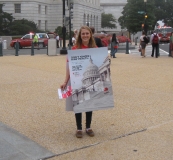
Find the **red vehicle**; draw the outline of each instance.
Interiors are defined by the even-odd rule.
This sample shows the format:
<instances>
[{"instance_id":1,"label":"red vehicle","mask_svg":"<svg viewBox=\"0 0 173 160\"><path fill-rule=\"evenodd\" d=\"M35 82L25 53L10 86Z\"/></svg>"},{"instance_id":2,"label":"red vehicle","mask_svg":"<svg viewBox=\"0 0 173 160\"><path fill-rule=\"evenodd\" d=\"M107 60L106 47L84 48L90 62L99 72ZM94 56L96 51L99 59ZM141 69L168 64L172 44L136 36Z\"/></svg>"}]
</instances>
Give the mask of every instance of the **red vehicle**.
<instances>
[{"instance_id":1,"label":"red vehicle","mask_svg":"<svg viewBox=\"0 0 173 160\"><path fill-rule=\"evenodd\" d=\"M107 35L100 33L95 33L94 36L100 38L102 42L103 46L105 46L105 47L109 45L110 44L110 40L112 36L112 34L107 34ZM121 43L126 43L126 41L130 42L132 41L128 38L124 36L117 36L117 38L120 44Z\"/></svg>"},{"instance_id":2,"label":"red vehicle","mask_svg":"<svg viewBox=\"0 0 173 160\"><path fill-rule=\"evenodd\" d=\"M169 43L170 39L171 32L173 32L173 28L171 27L163 26L165 27L160 27L155 30L156 32L157 33L158 33L160 41L160 42L164 42L165 44L165 42Z\"/></svg>"},{"instance_id":3,"label":"red vehicle","mask_svg":"<svg viewBox=\"0 0 173 160\"><path fill-rule=\"evenodd\" d=\"M10 46L16 48L16 43L18 40L19 46L19 48L28 47L30 47L33 40L34 34L32 33L28 34L27 34L22 37L23 38L14 39L11 41ZM36 33L39 39L39 48L42 48L48 45L48 41L49 37L46 33Z\"/></svg>"}]
</instances>

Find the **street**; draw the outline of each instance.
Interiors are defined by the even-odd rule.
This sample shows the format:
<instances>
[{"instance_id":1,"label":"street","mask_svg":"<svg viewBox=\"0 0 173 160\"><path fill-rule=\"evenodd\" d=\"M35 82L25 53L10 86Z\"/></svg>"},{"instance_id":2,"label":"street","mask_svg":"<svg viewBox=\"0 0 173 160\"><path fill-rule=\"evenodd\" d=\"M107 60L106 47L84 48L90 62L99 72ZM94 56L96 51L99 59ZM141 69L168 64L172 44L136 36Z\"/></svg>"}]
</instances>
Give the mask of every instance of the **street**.
<instances>
[{"instance_id":1,"label":"street","mask_svg":"<svg viewBox=\"0 0 173 160\"><path fill-rule=\"evenodd\" d=\"M168 55L169 53L169 43L163 43L159 45L160 49L160 55ZM19 57L21 55L31 55L31 49L29 48L27 49L20 49L18 53ZM8 50L3 50L3 54L4 56L15 55L15 51L16 53L15 49L6 49ZM40 54L47 54L47 48L43 48L39 50L35 49L34 48L34 53L35 55ZM132 45L130 49L131 54L139 54L138 48L138 44L137 46L133 45ZM120 49L119 47L118 53L125 53L126 51L126 47L125 49L126 45L125 44L123 45L124 44L120 45ZM148 46L147 44L146 50L146 54L150 55L149 52L150 54L152 50L152 46L149 44ZM60 49L62 48L57 48L57 54L61 53L60 52Z\"/></svg>"},{"instance_id":2,"label":"street","mask_svg":"<svg viewBox=\"0 0 173 160\"><path fill-rule=\"evenodd\" d=\"M168 44L164 43L166 44L160 44L159 46L159 50L160 56L168 56L169 54L169 42ZM145 51L146 55L147 56L151 56L152 50L152 45L150 44L149 43L146 47ZM134 54L138 55L142 54L138 51L139 45L140 44L138 44L135 49L131 50L130 49L130 54Z\"/></svg>"},{"instance_id":3,"label":"street","mask_svg":"<svg viewBox=\"0 0 173 160\"><path fill-rule=\"evenodd\" d=\"M31 48L26 48L24 49L19 49L18 54L18 56L23 55L31 55ZM3 51L3 56L7 56L14 55L15 57L15 54L16 50L14 49L6 49L4 50ZM45 54L46 56L47 52L47 47L43 48L41 48L38 50L39 49L34 49L34 55L40 54L38 55L43 54ZM57 48L57 54L61 53L60 52L60 49L62 48Z\"/></svg>"},{"instance_id":4,"label":"street","mask_svg":"<svg viewBox=\"0 0 173 160\"><path fill-rule=\"evenodd\" d=\"M169 43L162 43L159 45L160 49L162 49L164 51L169 53Z\"/></svg>"}]
</instances>

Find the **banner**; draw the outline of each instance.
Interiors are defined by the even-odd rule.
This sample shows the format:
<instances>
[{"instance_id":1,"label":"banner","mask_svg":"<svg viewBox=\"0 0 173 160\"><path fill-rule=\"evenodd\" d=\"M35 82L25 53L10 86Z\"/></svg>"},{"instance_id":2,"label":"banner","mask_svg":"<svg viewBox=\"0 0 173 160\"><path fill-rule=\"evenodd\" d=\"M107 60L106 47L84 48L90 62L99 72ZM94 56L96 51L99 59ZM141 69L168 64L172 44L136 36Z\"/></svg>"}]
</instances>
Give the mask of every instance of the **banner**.
<instances>
[{"instance_id":1,"label":"banner","mask_svg":"<svg viewBox=\"0 0 173 160\"><path fill-rule=\"evenodd\" d=\"M72 90L71 95L67 100L66 106L67 110L72 110L76 113L105 109L112 108L114 107L114 101L111 81L110 76L110 60L109 60L107 47L103 47L101 48L80 49L76 50L68 50L68 63L67 67L69 67L70 75L70 81L67 86L71 83L71 87L70 87Z\"/></svg>"}]
</instances>

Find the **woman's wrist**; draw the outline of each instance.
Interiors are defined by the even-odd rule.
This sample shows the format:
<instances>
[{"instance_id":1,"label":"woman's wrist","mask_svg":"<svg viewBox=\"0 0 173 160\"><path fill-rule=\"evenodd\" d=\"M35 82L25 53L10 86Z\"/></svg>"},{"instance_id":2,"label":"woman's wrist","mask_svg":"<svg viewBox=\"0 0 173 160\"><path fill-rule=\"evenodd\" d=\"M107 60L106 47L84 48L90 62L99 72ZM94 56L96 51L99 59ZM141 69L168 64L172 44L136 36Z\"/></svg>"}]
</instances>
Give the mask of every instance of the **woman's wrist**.
<instances>
[{"instance_id":1,"label":"woman's wrist","mask_svg":"<svg viewBox=\"0 0 173 160\"><path fill-rule=\"evenodd\" d=\"M64 84L67 84L67 81L65 81Z\"/></svg>"}]
</instances>

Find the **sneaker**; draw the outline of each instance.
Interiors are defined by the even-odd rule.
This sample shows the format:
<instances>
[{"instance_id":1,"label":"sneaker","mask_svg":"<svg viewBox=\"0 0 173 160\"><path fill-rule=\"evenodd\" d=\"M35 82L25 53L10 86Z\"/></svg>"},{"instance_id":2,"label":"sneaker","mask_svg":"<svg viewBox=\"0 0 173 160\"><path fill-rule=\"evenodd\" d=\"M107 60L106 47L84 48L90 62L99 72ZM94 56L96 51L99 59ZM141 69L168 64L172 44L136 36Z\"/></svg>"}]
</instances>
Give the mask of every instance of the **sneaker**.
<instances>
[{"instance_id":1,"label":"sneaker","mask_svg":"<svg viewBox=\"0 0 173 160\"><path fill-rule=\"evenodd\" d=\"M77 130L76 133L76 137L78 138L82 138L83 136L82 130Z\"/></svg>"},{"instance_id":2,"label":"sneaker","mask_svg":"<svg viewBox=\"0 0 173 160\"><path fill-rule=\"evenodd\" d=\"M95 136L94 135L94 133L92 129L90 128L88 129L86 129L86 133L91 137Z\"/></svg>"}]
</instances>

